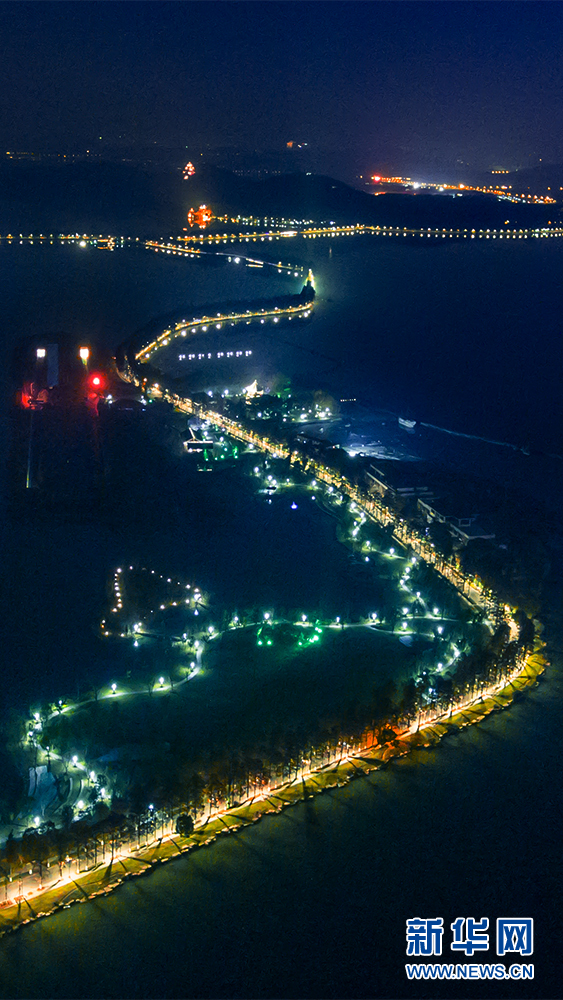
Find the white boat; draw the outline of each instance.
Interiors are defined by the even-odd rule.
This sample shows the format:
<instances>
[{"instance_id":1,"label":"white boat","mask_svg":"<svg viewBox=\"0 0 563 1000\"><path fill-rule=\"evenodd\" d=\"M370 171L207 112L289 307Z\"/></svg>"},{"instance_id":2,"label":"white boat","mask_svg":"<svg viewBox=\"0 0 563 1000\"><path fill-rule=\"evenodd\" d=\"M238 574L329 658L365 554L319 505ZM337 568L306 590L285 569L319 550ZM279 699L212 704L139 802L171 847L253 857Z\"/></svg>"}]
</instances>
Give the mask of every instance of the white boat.
<instances>
[{"instance_id":1,"label":"white boat","mask_svg":"<svg viewBox=\"0 0 563 1000\"><path fill-rule=\"evenodd\" d=\"M400 426L409 431L411 431L415 428L417 421L415 420L410 420L402 417L398 417L398 422Z\"/></svg>"}]
</instances>

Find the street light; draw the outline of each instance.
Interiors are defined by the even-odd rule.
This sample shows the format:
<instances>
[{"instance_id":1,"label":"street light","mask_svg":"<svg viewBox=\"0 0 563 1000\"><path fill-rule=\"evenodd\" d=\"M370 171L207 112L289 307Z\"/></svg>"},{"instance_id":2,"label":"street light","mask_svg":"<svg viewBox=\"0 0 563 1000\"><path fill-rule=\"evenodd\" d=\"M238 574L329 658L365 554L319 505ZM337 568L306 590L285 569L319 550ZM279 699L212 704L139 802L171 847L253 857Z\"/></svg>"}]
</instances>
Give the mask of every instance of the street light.
<instances>
[{"instance_id":1,"label":"street light","mask_svg":"<svg viewBox=\"0 0 563 1000\"><path fill-rule=\"evenodd\" d=\"M46 356L46 349L44 348L37 348L36 353L37 360L38 359L44 359Z\"/></svg>"},{"instance_id":2,"label":"street light","mask_svg":"<svg viewBox=\"0 0 563 1000\"><path fill-rule=\"evenodd\" d=\"M88 360L90 355L90 351L88 347L81 347L79 350L79 356L83 363L86 364Z\"/></svg>"}]
</instances>

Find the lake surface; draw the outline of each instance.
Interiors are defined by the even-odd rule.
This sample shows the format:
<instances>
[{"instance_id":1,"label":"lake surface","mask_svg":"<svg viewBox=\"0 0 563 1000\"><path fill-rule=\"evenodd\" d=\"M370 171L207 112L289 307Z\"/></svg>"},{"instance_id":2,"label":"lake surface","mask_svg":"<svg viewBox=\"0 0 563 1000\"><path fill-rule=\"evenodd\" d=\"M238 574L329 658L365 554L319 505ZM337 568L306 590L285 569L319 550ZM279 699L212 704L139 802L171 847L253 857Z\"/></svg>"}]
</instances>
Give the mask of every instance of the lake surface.
<instances>
[{"instance_id":1,"label":"lake surface","mask_svg":"<svg viewBox=\"0 0 563 1000\"><path fill-rule=\"evenodd\" d=\"M347 788L321 796L120 889L110 897L65 912L0 942L3 997L465 997L554 997L561 991L557 962L561 859L559 843L561 787L560 753L561 637L557 630L559 587L551 616L552 666L540 685L507 712ZM542 451L536 458L478 443L447 442L469 461L486 465L498 454L497 475L528 480L558 503L561 444L563 427L561 327L563 246L558 240L502 246L481 243L419 248L348 240L284 246L286 258L313 263L320 297L313 322L298 333L284 331L283 370L310 387L324 385L369 407L399 412L441 427ZM0 248L0 277L3 306L4 426L7 430L8 364L16 340L35 331L69 332L113 346L154 318L197 304L297 290L288 282L229 267L208 271L188 261L124 250L112 252L26 245ZM75 673L68 656L97 616L107 579L121 558L131 556L131 539L114 529L85 525L4 524L3 537L6 588L3 603L6 640L3 695L5 705L30 701L36 684L54 697ZM531 916L536 920L535 981L526 984L408 983L404 974L406 918L443 915L445 928L457 917ZM143 528L151 559L171 560L175 549L174 531ZM42 663L40 636L49 650L47 674Z\"/></svg>"}]
</instances>

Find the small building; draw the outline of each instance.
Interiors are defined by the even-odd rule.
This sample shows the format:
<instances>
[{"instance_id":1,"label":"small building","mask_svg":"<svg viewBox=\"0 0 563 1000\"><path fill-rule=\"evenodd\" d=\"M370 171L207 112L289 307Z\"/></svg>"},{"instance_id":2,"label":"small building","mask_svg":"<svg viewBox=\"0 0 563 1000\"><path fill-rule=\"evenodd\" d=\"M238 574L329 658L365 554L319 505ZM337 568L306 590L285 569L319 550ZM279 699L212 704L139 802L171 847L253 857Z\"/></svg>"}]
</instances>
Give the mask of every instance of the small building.
<instances>
[{"instance_id":1,"label":"small building","mask_svg":"<svg viewBox=\"0 0 563 1000\"><path fill-rule=\"evenodd\" d=\"M491 539L495 538L495 533L477 524L478 513L472 513L463 506L464 500L456 500L449 496L437 498L418 497L418 507L430 525L434 521L447 525L452 534L466 543L476 538Z\"/></svg>"},{"instance_id":2,"label":"small building","mask_svg":"<svg viewBox=\"0 0 563 1000\"><path fill-rule=\"evenodd\" d=\"M183 441L184 450L188 453L202 453L207 450L213 450L215 442L211 439L206 439L197 436L192 427L189 427L190 436Z\"/></svg>"},{"instance_id":3,"label":"small building","mask_svg":"<svg viewBox=\"0 0 563 1000\"><path fill-rule=\"evenodd\" d=\"M394 498L424 497L430 499L434 496L433 488L428 483L427 469L421 463L390 461L386 463L370 464L365 473L366 482L369 493L375 493L382 497L389 495Z\"/></svg>"}]
</instances>

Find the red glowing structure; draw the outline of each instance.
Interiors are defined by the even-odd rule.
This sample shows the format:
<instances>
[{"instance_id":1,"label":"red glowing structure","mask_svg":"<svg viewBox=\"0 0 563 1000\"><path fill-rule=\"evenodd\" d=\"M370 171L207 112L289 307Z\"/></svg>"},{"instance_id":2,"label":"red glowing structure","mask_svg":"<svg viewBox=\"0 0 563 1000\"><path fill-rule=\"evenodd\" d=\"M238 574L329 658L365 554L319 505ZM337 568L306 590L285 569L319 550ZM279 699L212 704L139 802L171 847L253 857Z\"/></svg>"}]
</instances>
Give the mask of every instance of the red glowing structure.
<instances>
[{"instance_id":1,"label":"red glowing structure","mask_svg":"<svg viewBox=\"0 0 563 1000\"><path fill-rule=\"evenodd\" d=\"M211 208L205 205L200 205L199 209L190 208L187 215L187 220L190 227L196 225L203 229L214 217Z\"/></svg>"}]
</instances>

